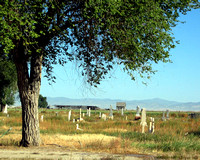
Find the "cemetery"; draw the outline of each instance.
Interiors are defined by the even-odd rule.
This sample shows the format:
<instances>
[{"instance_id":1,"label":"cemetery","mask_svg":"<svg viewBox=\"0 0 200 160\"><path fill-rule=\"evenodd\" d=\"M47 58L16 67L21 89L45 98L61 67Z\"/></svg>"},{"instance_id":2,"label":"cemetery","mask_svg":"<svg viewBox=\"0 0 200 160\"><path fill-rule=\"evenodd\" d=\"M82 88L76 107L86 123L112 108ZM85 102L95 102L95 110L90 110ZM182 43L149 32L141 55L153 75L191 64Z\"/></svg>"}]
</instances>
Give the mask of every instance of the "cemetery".
<instances>
[{"instance_id":1,"label":"cemetery","mask_svg":"<svg viewBox=\"0 0 200 160\"><path fill-rule=\"evenodd\" d=\"M150 111L144 108L137 106L132 110L127 110L123 108L114 110L112 105L109 110L100 109L102 110L81 109L83 108L75 109L39 109L40 130L41 140L41 147L55 147L66 148L71 150L93 152L102 152L114 154L141 154L150 155L158 159L166 158L177 159L200 159L200 121L199 117L191 118L191 112L178 112L166 110L162 111ZM7 113L0 113L0 148L8 147L10 148L18 147L21 139L21 109L15 109L7 109Z\"/></svg>"}]
</instances>

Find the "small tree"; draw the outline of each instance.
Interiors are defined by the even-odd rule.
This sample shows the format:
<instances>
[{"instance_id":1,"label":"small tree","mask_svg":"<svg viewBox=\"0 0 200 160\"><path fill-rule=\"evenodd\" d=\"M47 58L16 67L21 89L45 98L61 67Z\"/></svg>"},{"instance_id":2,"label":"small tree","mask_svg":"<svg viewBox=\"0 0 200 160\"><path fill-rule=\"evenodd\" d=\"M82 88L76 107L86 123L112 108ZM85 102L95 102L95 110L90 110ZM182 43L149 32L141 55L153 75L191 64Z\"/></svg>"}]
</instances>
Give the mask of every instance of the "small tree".
<instances>
[{"instance_id":1,"label":"small tree","mask_svg":"<svg viewBox=\"0 0 200 160\"><path fill-rule=\"evenodd\" d=\"M17 89L17 77L16 70L15 66L11 61L5 60L0 59L0 103L1 111L2 113L5 109L6 104L10 105L14 104L15 100L15 96Z\"/></svg>"},{"instance_id":2,"label":"small tree","mask_svg":"<svg viewBox=\"0 0 200 160\"><path fill-rule=\"evenodd\" d=\"M40 108L47 108L48 104L47 102L47 98L42 96L41 94L39 95L38 106Z\"/></svg>"}]
</instances>

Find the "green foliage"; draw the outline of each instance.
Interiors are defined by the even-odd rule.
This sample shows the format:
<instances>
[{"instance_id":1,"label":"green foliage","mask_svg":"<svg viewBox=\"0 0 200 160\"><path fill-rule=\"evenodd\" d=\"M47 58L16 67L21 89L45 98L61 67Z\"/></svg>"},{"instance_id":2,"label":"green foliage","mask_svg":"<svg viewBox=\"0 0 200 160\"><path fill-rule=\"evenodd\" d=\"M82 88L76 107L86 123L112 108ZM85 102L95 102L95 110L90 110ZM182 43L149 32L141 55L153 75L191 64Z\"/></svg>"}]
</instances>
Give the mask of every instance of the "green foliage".
<instances>
[{"instance_id":1,"label":"green foliage","mask_svg":"<svg viewBox=\"0 0 200 160\"><path fill-rule=\"evenodd\" d=\"M6 60L2 60L0 57L0 104L4 105L6 104L10 105L14 104L15 98L15 94L17 90L17 77L16 70L14 64L10 61Z\"/></svg>"},{"instance_id":2,"label":"green foliage","mask_svg":"<svg viewBox=\"0 0 200 160\"><path fill-rule=\"evenodd\" d=\"M43 97L40 93L38 101L38 107L41 108L47 108L48 104L46 97Z\"/></svg>"},{"instance_id":3,"label":"green foliage","mask_svg":"<svg viewBox=\"0 0 200 160\"><path fill-rule=\"evenodd\" d=\"M25 61L31 63L35 55L43 55L43 65L46 72L46 77L50 80L54 80L55 77L52 74L53 64L63 64L69 61L75 60L81 64L79 66L82 70L82 75L86 77L88 83L94 86L98 85L108 72L116 64L121 64L126 72L130 75L132 79L135 79L135 73L139 73L140 76L149 78L150 74L154 72L151 65L160 61L165 62L169 62L169 52L171 48L174 48L176 43L172 34L172 27L177 25L179 14L185 14L190 10L194 8L199 8L199 3L197 0L179 1L155 1L151 0L135 1L108 0L104 1L81 1L77 0L65 1L66 0L52 1L48 0L46 1L36 0L32 1L4 0L0 2L0 47L2 55L14 58L20 48Z\"/></svg>"}]
</instances>

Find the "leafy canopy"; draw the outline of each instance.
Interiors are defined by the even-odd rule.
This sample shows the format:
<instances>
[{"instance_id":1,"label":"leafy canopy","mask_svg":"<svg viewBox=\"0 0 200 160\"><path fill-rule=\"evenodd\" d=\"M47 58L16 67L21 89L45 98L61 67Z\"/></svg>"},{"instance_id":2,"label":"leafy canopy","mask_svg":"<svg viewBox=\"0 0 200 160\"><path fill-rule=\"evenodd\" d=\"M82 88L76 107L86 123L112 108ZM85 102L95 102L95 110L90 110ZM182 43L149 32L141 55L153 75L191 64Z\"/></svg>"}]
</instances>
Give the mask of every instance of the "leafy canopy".
<instances>
[{"instance_id":1,"label":"leafy canopy","mask_svg":"<svg viewBox=\"0 0 200 160\"><path fill-rule=\"evenodd\" d=\"M38 101L38 107L41 108L47 108L48 107L48 103L46 97L43 97L40 93Z\"/></svg>"},{"instance_id":2,"label":"leafy canopy","mask_svg":"<svg viewBox=\"0 0 200 160\"><path fill-rule=\"evenodd\" d=\"M0 52L4 57L8 56L13 58L14 52L16 48L23 48L24 58L29 64L34 54L43 54L43 65L46 72L46 76L50 79L54 78L52 74L53 64L64 64L68 61L76 60L82 70L82 75L86 76L88 82L92 85L96 86L112 68L114 64L121 64L126 72L134 79L137 71L142 77L146 74L147 78L153 72L152 63L165 62L169 62L169 53L170 49L175 47L175 41L172 34L172 27L177 25L179 14L185 14L193 8L199 8L199 4L198 0L135 0L124 1L120 0L47 0L0 0Z\"/></svg>"},{"instance_id":3,"label":"leafy canopy","mask_svg":"<svg viewBox=\"0 0 200 160\"><path fill-rule=\"evenodd\" d=\"M0 104L2 105L6 105L6 104L10 105L14 104L16 91L17 91L17 76L15 67L13 63L12 62L3 60L0 57Z\"/></svg>"}]
</instances>

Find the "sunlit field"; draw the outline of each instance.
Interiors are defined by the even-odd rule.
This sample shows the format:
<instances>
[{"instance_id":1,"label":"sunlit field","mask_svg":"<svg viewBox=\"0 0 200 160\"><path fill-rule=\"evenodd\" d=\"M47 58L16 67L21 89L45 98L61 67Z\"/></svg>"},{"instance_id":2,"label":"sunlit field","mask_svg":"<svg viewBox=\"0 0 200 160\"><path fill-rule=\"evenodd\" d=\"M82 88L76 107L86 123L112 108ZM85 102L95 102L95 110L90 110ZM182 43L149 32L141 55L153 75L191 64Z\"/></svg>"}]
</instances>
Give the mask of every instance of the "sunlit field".
<instances>
[{"instance_id":1,"label":"sunlit field","mask_svg":"<svg viewBox=\"0 0 200 160\"><path fill-rule=\"evenodd\" d=\"M128 110L124 112L124 116L123 117L119 111L113 111L114 118L113 120L109 119L105 121L99 117L99 112L106 114L108 119L109 113L109 110L99 110L91 112L91 117L86 116L86 110L82 110L85 116L82 115L83 121L79 122L77 121L73 122L73 119L78 119L80 115L79 110L72 110L71 120L68 122L68 114L69 110L55 110L39 109L39 118L43 115L43 121L40 120L41 146L48 146L52 145L64 147L67 149L85 151L104 152L124 154L147 154L152 155L158 158L193 159L200 159L200 119L192 119L188 117L189 112L170 112L170 117L167 121L162 121L162 112L151 111L147 111L147 121L148 127L145 128L145 133L141 133L140 120L136 121L134 119L136 112ZM8 109L8 115L0 113L0 146L9 148L19 146L21 135L21 109ZM150 117L155 117L155 131L153 134L148 132ZM79 124L80 130L77 130L76 124ZM7 130L13 128L9 131Z\"/></svg>"}]
</instances>

